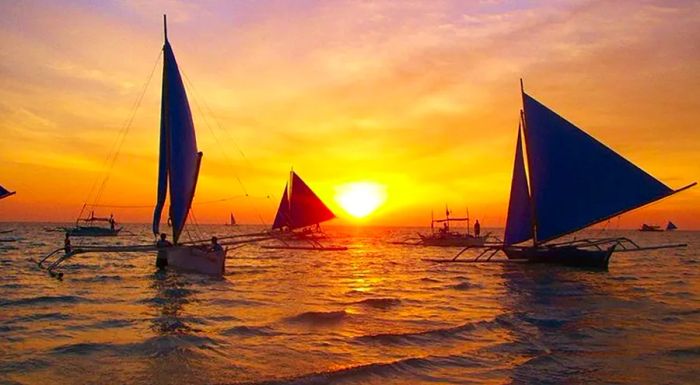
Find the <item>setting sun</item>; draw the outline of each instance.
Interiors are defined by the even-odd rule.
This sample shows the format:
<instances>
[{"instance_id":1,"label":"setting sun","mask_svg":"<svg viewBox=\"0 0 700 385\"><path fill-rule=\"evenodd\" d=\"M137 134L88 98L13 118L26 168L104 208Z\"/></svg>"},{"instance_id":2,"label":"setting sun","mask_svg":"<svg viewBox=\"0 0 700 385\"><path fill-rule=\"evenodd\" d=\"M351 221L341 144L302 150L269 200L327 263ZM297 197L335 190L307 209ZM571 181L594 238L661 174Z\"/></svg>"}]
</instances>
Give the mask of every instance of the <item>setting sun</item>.
<instances>
[{"instance_id":1,"label":"setting sun","mask_svg":"<svg viewBox=\"0 0 700 385\"><path fill-rule=\"evenodd\" d=\"M386 194L385 187L375 183L369 182L355 182L338 186L337 193L335 199L342 208L348 213L354 217L359 218L365 217L375 211L386 199Z\"/></svg>"}]
</instances>

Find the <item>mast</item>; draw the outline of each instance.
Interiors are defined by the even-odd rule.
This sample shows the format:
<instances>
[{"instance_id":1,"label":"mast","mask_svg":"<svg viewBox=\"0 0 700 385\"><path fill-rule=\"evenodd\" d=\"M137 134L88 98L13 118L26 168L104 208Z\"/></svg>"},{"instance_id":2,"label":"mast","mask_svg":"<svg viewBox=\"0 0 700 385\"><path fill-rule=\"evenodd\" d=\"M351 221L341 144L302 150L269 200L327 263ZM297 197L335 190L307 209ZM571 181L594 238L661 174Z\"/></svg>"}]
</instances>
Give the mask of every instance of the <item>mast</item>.
<instances>
[{"instance_id":1,"label":"mast","mask_svg":"<svg viewBox=\"0 0 700 385\"><path fill-rule=\"evenodd\" d=\"M521 117L525 148L524 154L526 157L527 168L528 172L526 177L529 190L528 198L530 202L531 216L532 223L531 225L533 244L535 247L539 244L536 231L537 225L537 220L535 203L533 198L534 196L534 189L533 184L530 179L531 177L529 170L532 170L531 157L528 152L529 148L528 141L527 127L525 111L525 97L523 79L520 77L520 82L521 96L523 108L521 110Z\"/></svg>"}]
</instances>

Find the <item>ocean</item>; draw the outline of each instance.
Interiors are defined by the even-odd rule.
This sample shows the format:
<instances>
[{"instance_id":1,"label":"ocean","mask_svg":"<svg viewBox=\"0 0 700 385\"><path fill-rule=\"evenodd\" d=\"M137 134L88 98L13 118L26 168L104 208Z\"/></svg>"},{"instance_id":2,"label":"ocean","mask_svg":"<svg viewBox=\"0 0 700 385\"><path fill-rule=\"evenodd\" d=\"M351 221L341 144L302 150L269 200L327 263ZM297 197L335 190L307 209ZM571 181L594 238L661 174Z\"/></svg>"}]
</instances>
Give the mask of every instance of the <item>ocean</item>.
<instances>
[{"instance_id":1,"label":"ocean","mask_svg":"<svg viewBox=\"0 0 700 385\"><path fill-rule=\"evenodd\" d=\"M62 233L44 231L57 224L0 223L0 230L15 230L0 237L17 241L0 243L0 383L7 384L241 384L697 384L700 377L700 233L684 231L656 233L620 231L591 232L596 236L627 236L641 244L688 242L688 248L613 254L608 272L528 264L436 264L422 259L453 257L460 249L420 247L390 244L415 235L418 228L326 227L333 240L326 243L348 245L348 251L271 250L252 245L230 251L224 280L177 272L155 273L153 253L79 255L64 265L62 280L51 278L32 261L62 245ZM133 235L109 239L73 239L73 243L106 242L121 244L152 242L148 225L125 225ZM245 227L203 226L201 233L222 235L260 229Z\"/></svg>"}]
</instances>

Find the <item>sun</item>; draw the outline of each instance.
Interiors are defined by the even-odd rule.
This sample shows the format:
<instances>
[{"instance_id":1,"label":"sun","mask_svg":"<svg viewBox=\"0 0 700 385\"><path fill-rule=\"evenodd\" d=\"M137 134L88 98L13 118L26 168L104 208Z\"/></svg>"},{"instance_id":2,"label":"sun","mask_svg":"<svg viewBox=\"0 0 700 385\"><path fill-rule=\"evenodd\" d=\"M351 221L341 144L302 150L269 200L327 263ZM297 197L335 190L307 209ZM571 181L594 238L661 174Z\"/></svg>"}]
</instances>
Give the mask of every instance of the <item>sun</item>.
<instances>
[{"instance_id":1,"label":"sun","mask_svg":"<svg viewBox=\"0 0 700 385\"><path fill-rule=\"evenodd\" d=\"M376 183L370 182L352 182L337 187L337 192L335 198L336 202L350 215L357 218L363 218L374 212L377 208L383 204L386 199L386 194L385 187Z\"/></svg>"}]
</instances>

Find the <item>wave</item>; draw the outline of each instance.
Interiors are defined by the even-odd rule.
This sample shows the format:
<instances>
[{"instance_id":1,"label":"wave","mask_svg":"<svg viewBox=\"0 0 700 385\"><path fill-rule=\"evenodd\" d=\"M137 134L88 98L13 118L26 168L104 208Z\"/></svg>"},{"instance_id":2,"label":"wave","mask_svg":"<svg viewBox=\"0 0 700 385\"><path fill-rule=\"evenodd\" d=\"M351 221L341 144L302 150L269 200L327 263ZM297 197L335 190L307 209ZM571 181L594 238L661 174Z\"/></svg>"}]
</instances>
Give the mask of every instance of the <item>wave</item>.
<instances>
[{"instance_id":1,"label":"wave","mask_svg":"<svg viewBox=\"0 0 700 385\"><path fill-rule=\"evenodd\" d=\"M95 282L100 283L112 281L122 281L122 277L118 275L96 275L94 276L90 276L82 278L72 278L72 281L82 282L86 282L90 283Z\"/></svg>"},{"instance_id":2,"label":"wave","mask_svg":"<svg viewBox=\"0 0 700 385\"><path fill-rule=\"evenodd\" d=\"M45 321L50 320L48 321L61 320L68 320L73 318L67 314L58 312L52 312L50 313L38 313L14 318L9 322L15 323L19 323L37 321Z\"/></svg>"},{"instance_id":3,"label":"wave","mask_svg":"<svg viewBox=\"0 0 700 385\"><path fill-rule=\"evenodd\" d=\"M669 350L665 353L675 357L682 358L686 357L691 358L695 358L700 357L700 346L691 347L683 348Z\"/></svg>"},{"instance_id":4,"label":"wave","mask_svg":"<svg viewBox=\"0 0 700 385\"><path fill-rule=\"evenodd\" d=\"M467 290L471 289L476 286L468 282L461 282L461 283L453 285L450 286L450 288L457 290Z\"/></svg>"},{"instance_id":5,"label":"wave","mask_svg":"<svg viewBox=\"0 0 700 385\"><path fill-rule=\"evenodd\" d=\"M475 323L467 323L452 327L434 329L416 332L400 333L390 333L374 334L355 337L355 340L365 343L396 344L421 344L428 342L441 341L450 338L456 338L460 339L464 337L464 332L470 332L476 329L482 321Z\"/></svg>"},{"instance_id":6,"label":"wave","mask_svg":"<svg viewBox=\"0 0 700 385\"><path fill-rule=\"evenodd\" d=\"M354 304L363 305L376 308L382 309L386 309L400 305L401 300L397 298L385 297L383 298L370 298L354 302Z\"/></svg>"},{"instance_id":7,"label":"wave","mask_svg":"<svg viewBox=\"0 0 700 385\"><path fill-rule=\"evenodd\" d=\"M463 368L480 366L484 364L474 359L453 355L451 356L440 356L410 357L388 362L376 362L345 367L336 370L320 371L289 378L246 383L250 385L306 385L327 384L348 381L360 383L370 378L384 377L395 381L397 378L411 376L419 373L424 380L427 376L425 372L434 369L441 369L448 366ZM433 378L434 382L445 382L441 378Z\"/></svg>"},{"instance_id":8,"label":"wave","mask_svg":"<svg viewBox=\"0 0 700 385\"><path fill-rule=\"evenodd\" d=\"M343 321L348 317L348 313L343 310L337 311L311 311L302 313L285 319L286 322L293 323L298 323L313 324L317 325L338 323Z\"/></svg>"},{"instance_id":9,"label":"wave","mask_svg":"<svg viewBox=\"0 0 700 385\"><path fill-rule=\"evenodd\" d=\"M67 295L68 296L40 296L28 298L23 298L15 300L4 300L0 301L0 306L11 306L34 305L48 304L65 303L72 303L89 302L89 300L83 297Z\"/></svg>"},{"instance_id":10,"label":"wave","mask_svg":"<svg viewBox=\"0 0 700 385\"><path fill-rule=\"evenodd\" d=\"M51 353L55 354L64 355L68 354L73 355L84 355L93 354L102 351L112 349L117 346L112 344L106 343L77 343L73 344L62 345L57 347L51 350Z\"/></svg>"},{"instance_id":11,"label":"wave","mask_svg":"<svg viewBox=\"0 0 700 385\"><path fill-rule=\"evenodd\" d=\"M256 327L242 325L223 330L219 334L227 336L257 337L258 336L272 336L280 334L271 328L266 326Z\"/></svg>"},{"instance_id":12,"label":"wave","mask_svg":"<svg viewBox=\"0 0 700 385\"><path fill-rule=\"evenodd\" d=\"M62 345L49 350L52 355L85 355L90 356L104 352L126 357L131 357L138 355L153 357L163 356L175 353L180 353L195 354L203 350L215 350L219 343L212 338L195 335L179 334L174 335L163 335L149 338L142 342L120 344L108 343L79 343Z\"/></svg>"}]
</instances>

